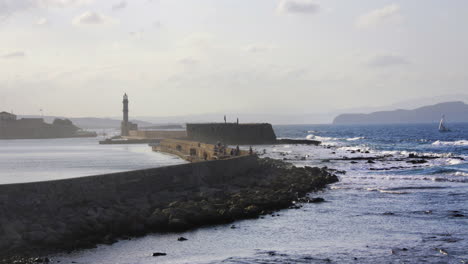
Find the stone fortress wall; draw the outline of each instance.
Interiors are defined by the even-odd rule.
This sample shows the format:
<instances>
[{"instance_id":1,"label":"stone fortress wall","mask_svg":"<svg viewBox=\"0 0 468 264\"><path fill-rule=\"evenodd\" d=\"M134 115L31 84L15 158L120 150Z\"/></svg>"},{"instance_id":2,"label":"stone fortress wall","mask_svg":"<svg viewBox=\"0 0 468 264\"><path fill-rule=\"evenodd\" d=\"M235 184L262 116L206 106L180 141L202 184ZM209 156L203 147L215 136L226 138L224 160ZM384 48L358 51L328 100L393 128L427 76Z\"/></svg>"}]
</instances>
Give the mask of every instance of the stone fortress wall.
<instances>
[{"instance_id":1,"label":"stone fortress wall","mask_svg":"<svg viewBox=\"0 0 468 264\"><path fill-rule=\"evenodd\" d=\"M134 139L156 139L175 138L173 139L179 138L183 138L187 137L187 132L184 130L130 130L129 132L129 136L125 138Z\"/></svg>"},{"instance_id":2,"label":"stone fortress wall","mask_svg":"<svg viewBox=\"0 0 468 264\"><path fill-rule=\"evenodd\" d=\"M189 140L197 141L214 144L220 142L225 144L236 145L274 144L277 142L276 137L271 124L265 123L248 124L228 123L211 123L195 124L187 124L187 136Z\"/></svg>"},{"instance_id":3,"label":"stone fortress wall","mask_svg":"<svg viewBox=\"0 0 468 264\"><path fill-rule=\"evenodd\" d=\"M152 146L153 151L156 151L176 155L185 160L192 162L204 161L208 160L227 159L236 157L241 156L249 155L249 151L241 150L237 153L235 148L231 148L227 147L224 151L223 149L219 150L214 144L210 144L193 141L186 140L170 139L161 140L159 144ZM233 155L230 154L232 150Z\"/></svg>"}]
</instances>

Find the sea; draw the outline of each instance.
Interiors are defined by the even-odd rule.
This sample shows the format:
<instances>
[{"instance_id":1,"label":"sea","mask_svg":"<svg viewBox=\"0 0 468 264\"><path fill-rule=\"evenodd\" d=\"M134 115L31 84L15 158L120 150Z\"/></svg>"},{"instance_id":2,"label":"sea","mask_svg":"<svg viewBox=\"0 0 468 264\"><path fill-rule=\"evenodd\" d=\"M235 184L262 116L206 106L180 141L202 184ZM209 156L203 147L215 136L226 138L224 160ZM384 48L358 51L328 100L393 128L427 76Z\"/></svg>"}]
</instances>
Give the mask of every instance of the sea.
<instances>
[{"instance_id":1,"label":"sea","mask_svg":"<svg viewBox=\"0 0 468 264\"><path fill-rule=\"evenodd\" d=\"M53 263L89 263L112 264L163 263L243 263L468 263L468 123L454 123L450 125L451 132L439 133L436 124L381 125L338 126L334 125L295 125L273 126L278 137L317 140L322 142L321 146L303 145L271 145L251 146L261 156L284 160L299 166L327 167L339 176L340 181L317 193L310 193L310 197L322 197L326 202L317 204L305 204L299 209L286 209L261 218L238 221L231 224L205 227L182 233L156 234L120 241L112 245L100 245L96 248L51 256ZM0 140L0 184L49 180L183 163L178 157L152 152L146 145L97 145L97 139L75 139L25 140ZM165 252L167 256L153 257L153 252ZM181 242L176 239L182 236L189 240Z\"/></svg>"}]
</instances>

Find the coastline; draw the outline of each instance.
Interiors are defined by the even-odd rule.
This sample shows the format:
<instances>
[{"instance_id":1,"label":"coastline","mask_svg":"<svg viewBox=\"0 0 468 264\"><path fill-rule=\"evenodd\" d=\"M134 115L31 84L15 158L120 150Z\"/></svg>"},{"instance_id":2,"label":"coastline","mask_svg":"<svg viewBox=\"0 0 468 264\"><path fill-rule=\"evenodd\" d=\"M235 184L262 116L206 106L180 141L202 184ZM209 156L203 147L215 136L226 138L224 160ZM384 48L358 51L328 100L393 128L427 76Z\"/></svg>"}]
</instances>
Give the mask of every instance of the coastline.
<instances>
[{"instance_id":1,"label":"coastline","mask_svg":"<svg viewBox=\"0 0 468 264\"><path fill-rule=\"evenodd\" d=\"M170 232L187 230L206 225L227 223L242 219L258 217L282 209L291 207L295 201L299 201L310 192L318 190L331 183L338 181L337 177L325 169L307 167L299 168L285 162L271 159L259 159L252 156L256 162L251 169L222 181L216 181L202 185L197 188L182 188L165 192L166 199L159 199L145 202L133 200L127 206L138 207L138 210L131 210L122 203L112 205L102 211L95 204L75 205L76 208L69 208L76 212L73 218L75 230L64 230L67 235L55 241L48 239L53 234L44 234L39 244L31 241L21 246L5 251L2 255L7 256L0 263L30 263L38 256L42 256L58 252L94 247L98 244L111 244L120 239L141 236L156 232ZM49 230L46 226L38 226L34 227L44 230ZM62 220L59 212L54 219ZM34 230L28 234L37 234L38 230Z\"/></svg>"}]
</instances>

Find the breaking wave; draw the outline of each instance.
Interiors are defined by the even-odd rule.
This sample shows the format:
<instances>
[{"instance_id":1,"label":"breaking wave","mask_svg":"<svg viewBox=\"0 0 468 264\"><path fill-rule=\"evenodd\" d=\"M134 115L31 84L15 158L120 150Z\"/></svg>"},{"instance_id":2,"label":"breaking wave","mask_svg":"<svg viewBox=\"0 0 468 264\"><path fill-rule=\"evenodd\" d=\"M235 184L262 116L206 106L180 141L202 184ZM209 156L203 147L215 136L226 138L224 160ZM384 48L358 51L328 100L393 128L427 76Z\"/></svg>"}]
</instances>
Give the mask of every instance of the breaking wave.
<instances>
[{"instance_id":1,"label":"breaking wave","mask_svg":"<svg viewBox=\"0 0 468 264\"><path fill-rule=\"evenodd\" d=\"M432 145L441 146L468 146L468 140L449 141L442 141L438 140L434 142L433 141Z\"/></svg>"},{"instance_id":2,"label":"breaking wave","mask_svg":"<svg viewBox=\"0 0 468 264\"><path fill-rule=\"evenodd\" d=\"M337 141L341 140L352 141L361 140L365 138L363 137L359 137L345 138L327 137L318 136L313 134L310 134L306 136L306 139L310 140L327 141Z\"/></svg>"}]
</instances>

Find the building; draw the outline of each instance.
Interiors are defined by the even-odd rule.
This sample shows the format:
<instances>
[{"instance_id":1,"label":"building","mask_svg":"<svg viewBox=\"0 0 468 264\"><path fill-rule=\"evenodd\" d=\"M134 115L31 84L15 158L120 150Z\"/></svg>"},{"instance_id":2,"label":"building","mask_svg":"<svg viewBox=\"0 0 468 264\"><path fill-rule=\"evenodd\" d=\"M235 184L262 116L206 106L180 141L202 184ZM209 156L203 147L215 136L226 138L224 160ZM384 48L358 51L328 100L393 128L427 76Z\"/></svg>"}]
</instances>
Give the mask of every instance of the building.
<instances>
[{"instance_id":1,"label":"building","mask_svg":"<svg viewBox=\"0 0 468 264\"><path fill-rule=\"evenodd\" d=\"M1 112L0 113L0 121L15 121L17 118L17 116L13 114L3 111Z\"/></svg>"},{"instance_id":2,"label":"building","mask_svg":"<svg viewBox=\"0 0 468 264\"><path fill-rule=\"evenodd\" d=\"M123 97L123 120L121 124L121 136L129 136L129 132L132 130L138 130L138 125L131 122L129 122L129 117L128 112L129 114L129 108L128 106L129 102L127 94L125 93Z\"/></svg>"},{"instance_id":3,"label":"building","mask_svg":"<svg viewBox=\"0 0 468 264\"><path fill-rule=\"evenodd\" d=\"M237 123L202 123L198 124L186 124L187 132L187 137L189 140L215 144L219 142L226 144L239 145L277 144L276 136L271 125L266 123L241 124Z\"/></svg>"}]
</instances>

